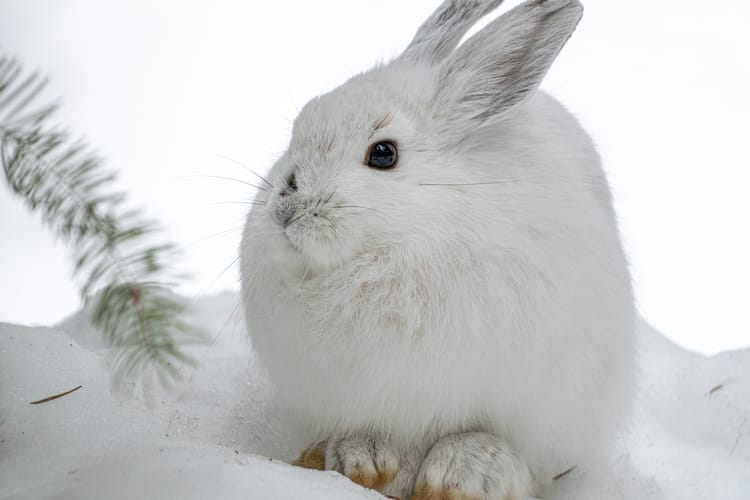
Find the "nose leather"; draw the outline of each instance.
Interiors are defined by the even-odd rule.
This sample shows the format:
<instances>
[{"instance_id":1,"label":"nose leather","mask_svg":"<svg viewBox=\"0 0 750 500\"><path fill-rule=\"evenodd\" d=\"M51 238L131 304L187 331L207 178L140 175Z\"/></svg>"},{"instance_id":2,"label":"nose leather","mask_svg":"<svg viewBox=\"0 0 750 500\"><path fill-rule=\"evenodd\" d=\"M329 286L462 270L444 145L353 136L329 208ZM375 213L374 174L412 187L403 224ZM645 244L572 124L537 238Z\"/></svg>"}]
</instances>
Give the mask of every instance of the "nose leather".
<instances>
[{"instance_id":1,"label":"nose leather","mask_svg":"<svg viewBox=\"0 0 750 500\"><path fill-rule=\"evenodd\" d=\"M272 219L281 226L285 228L287 227L294 216L300 208L300 203L292 196L286 195L278 198L274 208L271 212Z\"/></svg>"}]
</instances>

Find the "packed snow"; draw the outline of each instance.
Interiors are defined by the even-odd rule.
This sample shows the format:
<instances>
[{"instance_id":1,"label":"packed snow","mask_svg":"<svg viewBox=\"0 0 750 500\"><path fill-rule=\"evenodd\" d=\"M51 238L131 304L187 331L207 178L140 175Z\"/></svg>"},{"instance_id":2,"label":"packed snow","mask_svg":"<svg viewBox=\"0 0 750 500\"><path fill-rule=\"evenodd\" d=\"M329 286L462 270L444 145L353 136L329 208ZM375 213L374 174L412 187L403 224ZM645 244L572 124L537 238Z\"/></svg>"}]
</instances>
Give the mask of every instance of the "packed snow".
<instances>
[{"instance_id":1,"label":"packed snow","mask_svg":"<svg viewBox=\"0 0 750 500\"><path fill-rule=\"evenodd\" d=\"M129 391L112 391L105 348L81 312L52 328L34 328L0 323L0 499L297 499L383 499L378 493L360 487L336 473L305 470L286 464L306 445L293 437L283 423L283 409L272 405L272 388L265 382L246 337L237 294L225 293L189 301L193 322L211 335L208 344L193 351L200 365L185 373L184 381L167 392L148 380ZM630 427L620 440L616 457L596 470L576 470L554 482L542 496L550 500L680 499L750 500L750 349L705 357L682 350L642 322L638 332L640 347L640 389ZM29 403L79 386L79 390L45 403Z\"/></svg>"}]
</instances>

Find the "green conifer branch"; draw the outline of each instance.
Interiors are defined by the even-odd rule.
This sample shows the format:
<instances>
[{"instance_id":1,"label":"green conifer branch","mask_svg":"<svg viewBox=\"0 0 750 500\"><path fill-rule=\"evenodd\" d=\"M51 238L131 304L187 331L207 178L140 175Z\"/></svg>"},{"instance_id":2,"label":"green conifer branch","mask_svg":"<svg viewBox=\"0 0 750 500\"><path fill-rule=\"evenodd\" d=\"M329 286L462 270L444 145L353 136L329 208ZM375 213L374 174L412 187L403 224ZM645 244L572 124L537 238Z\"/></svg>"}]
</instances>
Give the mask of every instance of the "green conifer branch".
<instances>
[{"instance_id":1,"label":"green conifer branch","mask_svg":"<svg viewBox=\"0 0 750 500\"><path fill-rule=\"evenodd\" d=\"M94 325L101 330L111 349L115 384L134 379L151 368L166 385L179 376L179 365L193 363L184 348L199 341L203 337L183 321L183 305L169 290L182 278L171 271L169 264L175 260L176 248L170 243L152 244L159 230L158 224L145 218L140 211L127 208L127 195L113 188L117 176L104 168L102 160L82 141L73 141L67 131L49 124L50 118L56 109L55 105L29 110L47 82L36 74L24 75L21 66L13 59L0 57L0 158L7 183L59 238L68 243L74 262L74 274L80 279L83 298L96 293L92 317Z\"/></svg>"}]
</instances>

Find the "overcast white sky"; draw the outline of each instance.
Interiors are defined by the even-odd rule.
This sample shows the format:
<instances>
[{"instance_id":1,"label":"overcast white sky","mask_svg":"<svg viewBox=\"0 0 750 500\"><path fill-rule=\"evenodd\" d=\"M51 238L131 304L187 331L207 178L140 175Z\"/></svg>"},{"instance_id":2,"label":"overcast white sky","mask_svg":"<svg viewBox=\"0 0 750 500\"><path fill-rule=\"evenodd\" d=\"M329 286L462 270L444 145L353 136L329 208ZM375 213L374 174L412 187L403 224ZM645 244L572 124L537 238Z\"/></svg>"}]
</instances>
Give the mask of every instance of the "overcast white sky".
<instances>
[{"instance_id":1,"label":"overcast white sky","mask_svg":"<svg viewBox=\"0 0 750 500\"><path fill-rule=\"evenodd\" d=\"M174 239L187 250L183 268L195 276L185 293L238 287L235 267L213 280L235 258L245 206L215 203L248 199L247 185L191 175L223 175L249 180L248 173L225 156L264 171L284 149L296 110L313 96L331 89L349 76L398 53L440 0L382 0L375 2L344 0L249 2L46 0L1 0L0 5L0 50L53 77L48 94L64 104L58 119L95 146L121 174L121 185L151 214L161 219ZM600 147L613 188L642 313L670 338L692 349L709 352L750 345L750 318L747 313L750 282L749 196L750 166L746 149L750 111L749 3L739 0L725 0L719 4L695 0L587 1L584 19L543 85L579 116ZM63 245L55 243L5 186L0 187L0 321L40 324L54 322L78 307L79 301Z\"/></svg>"}]
</instances>

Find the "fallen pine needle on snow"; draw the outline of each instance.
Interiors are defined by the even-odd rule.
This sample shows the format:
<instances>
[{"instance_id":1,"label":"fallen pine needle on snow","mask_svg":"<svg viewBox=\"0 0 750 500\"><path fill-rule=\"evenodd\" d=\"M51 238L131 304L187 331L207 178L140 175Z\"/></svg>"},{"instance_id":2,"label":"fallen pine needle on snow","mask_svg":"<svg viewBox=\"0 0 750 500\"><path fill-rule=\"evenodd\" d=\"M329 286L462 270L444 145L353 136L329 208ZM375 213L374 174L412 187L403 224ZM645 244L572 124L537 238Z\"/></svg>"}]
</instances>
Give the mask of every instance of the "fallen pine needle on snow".
<instances>
[{"instance_id":1,"label":"fallen pine needle on snow","mask_svg":"<svg viewBox=\"0 0 750 500\"><path fill-rule=\"evenodd\" d=\"M233 291L193 300L184 320L208 332L223 332L209 350L194 345L190 355L203 354L203 363L172 390L153 387L153 393L112 394L104 341L88 320L89 310L81 311L53 328L0 324L0 500L85 500L178 499L267 500L286 498L305 500L386 500L381 494L357 485L336 472L310 470L288 465L309 442L293 435L247 339L243 326L226 320L234 313L239 296ZM641 371L628 429L622 433L612 455L597 464L563 463L557 481L551 481L539 494L546 500L749 500L750 479L750 348L707 357L679 348L640 320L638 332ZM37 405L72 393L68 391L29 404L29 387L57 387L67 379L87 388L76 395L74 404ZM569 465L578 466L563 476L562 469Z\"/></svg>"},{"instance_id":2,"label":"fallen pine needle on snow","mask_svg":"<svg viewBox=\"0 0 750 500\"><path fill-rule=\"evenodd\" d=\"M564 477L576 469L577 466L573 466L568 469L560 473L553 477L553 480L558 480Z\"/></svg>"},{"instance_id":3,"label":"fallen pine needle on snow","mask_svg":"<svg viewBox=\"0 0 750 500\"><path fill-rule=\"evenodd\" d=\"M709 390L708 395L712 395L716 392L722 389L723 389L724 385L723 383L720 383Z\"/></svg>"},{"instance_id":4,"label":"fallen pine needle on snow","mask_svg":"<svg viewBox=\"0 0 750 500\"><path fill-rule=\"evenodd\" d=\"M44 403L63 397L72 393L82 388L82 384L76 387L67 391L44 398L36 401L30 402L30 404L35 405Z\"/></svg>"}]
</instances>

